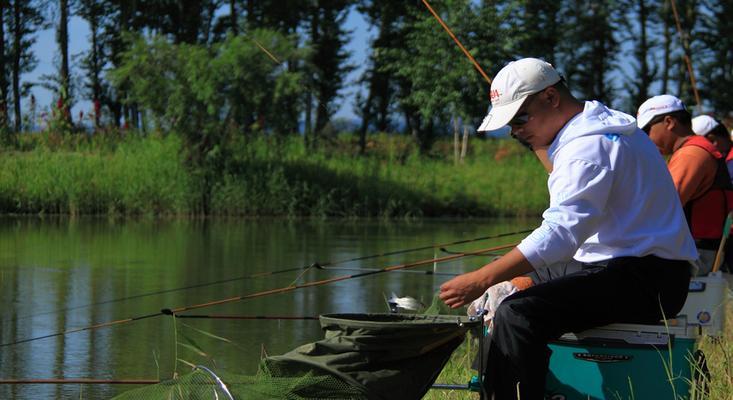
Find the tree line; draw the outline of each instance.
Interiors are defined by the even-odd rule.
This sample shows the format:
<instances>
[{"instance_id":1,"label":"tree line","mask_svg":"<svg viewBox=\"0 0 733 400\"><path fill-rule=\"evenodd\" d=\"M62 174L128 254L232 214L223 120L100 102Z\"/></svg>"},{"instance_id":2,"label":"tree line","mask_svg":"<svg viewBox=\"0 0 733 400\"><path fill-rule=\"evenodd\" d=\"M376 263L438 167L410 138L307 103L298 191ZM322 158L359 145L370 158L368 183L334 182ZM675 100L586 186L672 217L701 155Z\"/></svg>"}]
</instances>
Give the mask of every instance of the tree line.
<instances>
[{"instance_id":1,"label":"tree line","mask_svg":"<svg viewBox=\"0 0 733 400\"><path fill-rule=\"evenodd\" d=\"M474 127L487 110L489 86L427 10L423 0L0 0L0 128L6 141L12 142L31 111L21 109L21 101L27 101L32 84L42 84L53 91L52 128L73 131L81 122L69 112L76 101L89 100L95 106L89 120L96 129L105 126L172 131L181 134L197 159L225 152L227 140L260 132L276 135L302 134L309 145L316 145L337 129L332 118L343 98L339 95L350 83L359 87L355 108L362 120L358 132L363 153L368 132L403 130L414 137L421 149L429 149L434 139L456 120ZM542 57L560 69L573 92L581 98L599 100L631 113L649 96L669 92L693 106L701 99L701 110L723 114L733 110L733 22L733 0L432 0L432 6L491 77L510 60L526 56ZM347 75L354 69L347 46L352 35L344 25L349 13L360 13L370 28L368 59L357 83L347 82ZM57 46L56 73L33 83L22 78L38 64L32 48L41 29L55 28ZM82 17L89 25L88 41L90 50L78 55L69 54L69 18Z\"/></svg>"}]
</instances>

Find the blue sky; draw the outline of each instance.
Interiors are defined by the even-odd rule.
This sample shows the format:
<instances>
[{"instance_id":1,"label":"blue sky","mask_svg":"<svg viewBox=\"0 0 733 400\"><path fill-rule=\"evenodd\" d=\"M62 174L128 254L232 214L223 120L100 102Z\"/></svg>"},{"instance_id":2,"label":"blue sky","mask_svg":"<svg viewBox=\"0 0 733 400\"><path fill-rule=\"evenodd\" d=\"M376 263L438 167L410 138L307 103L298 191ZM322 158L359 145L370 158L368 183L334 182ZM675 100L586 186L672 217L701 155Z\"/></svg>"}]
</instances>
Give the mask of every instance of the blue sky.
<instances>
[{"instance_id":1,"label":"blue sky","mask_svg":"<svg viewBox=\"0 0 733 400\"><path fill-rule=\"evenodd\" d=\"M355 83L363 71L366 61L368 43L370 39L367 24L359 13L353 11L349 14L346 24L346 28L353 31L350 42L347 48L352 53L351 63L357 67L347 78L347 85L342 92L343 98L339 101L341 105L336 115L337 118L355 118L353 107L355 94L358 89ZM22 82L29 82L40 83L42 75L54 75L57 70L55 66L58 61L58 51L55 39L55 27L37 33L37 40L33 48L35 54L39 62L35 70L22 76ZM84 20L78 17L71 17L69 24L69 49L72 56L85 52L89 49L89 37L90 33L88 25ZM32 90L36 98L38 106L38 116L42 111L46 111L53 102L52 92L36 84ZM77 94L77 101L72 110L73 117L77 120L80 110L86 114L92 111L92 105L90 101L80 99L81 95ZM82 71L77 62L72 61L72 73L76 74L78 78ZM28 105L28 99L26 98L21 100L24 114Z\"/></svg>"}]
</instances>

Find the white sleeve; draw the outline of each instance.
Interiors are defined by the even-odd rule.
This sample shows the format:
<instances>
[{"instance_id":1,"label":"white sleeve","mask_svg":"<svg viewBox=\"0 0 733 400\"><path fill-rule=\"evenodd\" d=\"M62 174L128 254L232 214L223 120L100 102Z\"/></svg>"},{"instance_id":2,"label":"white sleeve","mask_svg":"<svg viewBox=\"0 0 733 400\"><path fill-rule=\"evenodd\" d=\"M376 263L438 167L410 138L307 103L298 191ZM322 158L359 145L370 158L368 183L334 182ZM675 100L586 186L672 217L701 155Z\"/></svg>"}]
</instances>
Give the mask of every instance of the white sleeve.
<instances>
[{"instance_id":1,"label":"white sleeve","mask_svg":"<svg viewBox=\"0 0 733 400\"><path fill-rule=\"evenodd\" d=\"M543 214L543 221L540 227L535 230L518 245L518 249L528 260L534 268L538 268L571 259L581 244L597 231L597 227L601 221L613 182L613 172L588 161L575 159L555 165L548 181L550 197L550 206Z\"/></svg>"}]
</instances>

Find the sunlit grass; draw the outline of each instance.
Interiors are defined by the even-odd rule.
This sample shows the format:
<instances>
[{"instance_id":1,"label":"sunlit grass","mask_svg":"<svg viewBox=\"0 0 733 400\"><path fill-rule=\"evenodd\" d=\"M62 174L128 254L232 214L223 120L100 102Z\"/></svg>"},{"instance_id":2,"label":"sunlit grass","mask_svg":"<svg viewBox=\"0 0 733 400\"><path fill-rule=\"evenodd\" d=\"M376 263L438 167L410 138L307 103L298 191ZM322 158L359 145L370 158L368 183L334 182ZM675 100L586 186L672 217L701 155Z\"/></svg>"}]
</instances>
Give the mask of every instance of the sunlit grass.
<instances>
[{"instance_id":1,"label":"sunlit grass","mask_svg":"<svg viewBox=\"0 0 733 400\"><path fill-rule=\"evenodd\" d=\"M19 145L3 150L0 162L0 213L142 215L190 215L197 214L253 216L380 217L467 216L537 216L547 204L546 175L533 155L511 140L472 139L464 163L455 163L450 139L438 140L429 154L421 154L408 135L371 135L366 155L359 155L356 136L341 135L322 141L318 148L307 148L301 136L280 137L272 136L234 137L212 156L218 161L196 166L190 164L182 141L175 135L141 135L129 133L85 135L22 134Z\"/></svg>"}]
</instances>

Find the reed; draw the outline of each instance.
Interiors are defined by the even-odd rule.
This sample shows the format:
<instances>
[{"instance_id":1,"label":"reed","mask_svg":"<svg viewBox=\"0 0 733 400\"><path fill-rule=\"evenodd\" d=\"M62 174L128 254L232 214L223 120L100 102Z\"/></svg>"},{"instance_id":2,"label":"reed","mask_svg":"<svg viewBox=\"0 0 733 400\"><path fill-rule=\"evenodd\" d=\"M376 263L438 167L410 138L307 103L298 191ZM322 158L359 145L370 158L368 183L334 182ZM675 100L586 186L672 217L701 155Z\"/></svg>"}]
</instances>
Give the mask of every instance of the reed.
<instances>
[{"instance_id":1,"label":"reed","mask_svg":"<svg viewBox=\"0 0 733 400\"><path fill-rule=\"evenodd\" d=\"M532 216L540 214L547 203L546 176L532 155L511 141L501 140L476 141L464 164L454 164L450 143L439 141L431 154L420 154L407 137L376 134L369 143L366 156L356 154L356 138L349 136L340 136L317 149L308 149L300 138L259 138L235 146L233 167L214 192L213 212L221 214L298 215L350 217L357 216L402 217L439 216Z\"/></svg>"},{"instance_id":2,"label":"reed","mask_svg":"<svg viewBox=\"0 0 733 400\"><path fill-rule=\"evenodd\" d=\"M126 138L116 139L113 145L100 139L97 143L81 142L77 144L50 146L51 138L26 151L5 151L0 160L0 211L6 213L71 214L160 214L186 212L189 206L191 181L181 162L179 154L180 142L174 135L158 138Z\"/></svg>"},{"instance_id":3,"label":"reed","mask_svg":"<svg viewBox=\"0 0 733 400\"><path fill-rule=\"evenodd\" d=\"M506 140L473 140L464 163L454 163L451 141L439 139L430 154L420 154L409 137L383 134L371 136L365 155L357 154L357 138L348 134L320 140L318 148L307 148L302 137L259 136L234 138L208 156L213 160L193 167L182 142L176 135L107 134L93 135L22 134L18 146L4 150L0 162L0 213L50 214L165 215L188 215L199 214L249 216L382 217L485 216L535 216L540 214L547 203L546 175L532 155L513 142Z\"/></svg>"}]
</instances>

